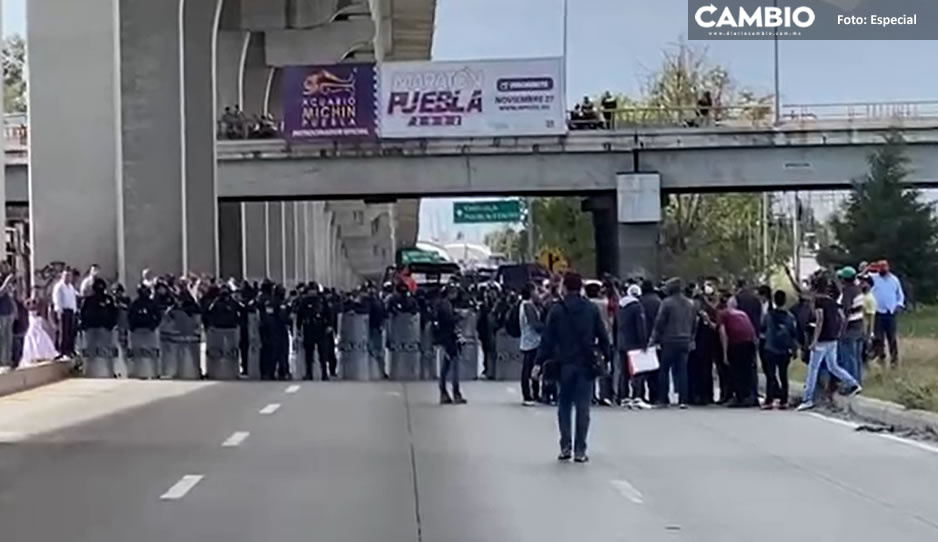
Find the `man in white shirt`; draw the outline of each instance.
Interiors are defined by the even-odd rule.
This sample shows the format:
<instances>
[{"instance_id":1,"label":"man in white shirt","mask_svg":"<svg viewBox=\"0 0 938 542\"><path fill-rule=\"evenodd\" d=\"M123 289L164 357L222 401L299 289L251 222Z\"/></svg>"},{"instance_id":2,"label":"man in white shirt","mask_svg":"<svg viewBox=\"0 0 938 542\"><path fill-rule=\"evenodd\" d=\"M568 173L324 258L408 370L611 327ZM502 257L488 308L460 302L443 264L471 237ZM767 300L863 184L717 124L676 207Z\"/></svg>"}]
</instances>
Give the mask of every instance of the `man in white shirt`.
<instances>
[{"instance_id":1,"label":"man in white shirt","mask_svg":"<svg viewBox=\"0 0 938 542\"><path fill-rule=\"evenodd\" d=\"M70 270L65 270L53 289L52 299L54 312L56 317L58 331L56 339L56 346L61 357L75 356L75 340L77 333L78 294L72 284L73 278Z\"/></svg>"}]
</instances>

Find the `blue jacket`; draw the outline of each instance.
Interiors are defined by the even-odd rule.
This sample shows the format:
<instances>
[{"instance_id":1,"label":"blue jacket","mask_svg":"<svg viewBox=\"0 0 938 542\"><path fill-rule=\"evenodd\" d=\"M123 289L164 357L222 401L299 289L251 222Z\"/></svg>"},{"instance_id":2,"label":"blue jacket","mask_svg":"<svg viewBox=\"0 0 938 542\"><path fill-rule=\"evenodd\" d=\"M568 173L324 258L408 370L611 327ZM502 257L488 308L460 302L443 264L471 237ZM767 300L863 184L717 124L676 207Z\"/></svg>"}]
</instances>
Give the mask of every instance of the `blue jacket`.
<instances>
[{"instance_id":1,"label":"blue jacket","mask_svg":"<svg viewBox=\"0 0 938 542\"><path fill-rule=\"evenodd\" d=\"M569 294L560 302L553 305L550 310L535 361L539 364L551 359L562 365L574 364L588 367L592 366L593 349L597 349L606 356L610 356L610 347L609 338L597 307L592 303L578 294Z\"/></svg>"}]
</instances>

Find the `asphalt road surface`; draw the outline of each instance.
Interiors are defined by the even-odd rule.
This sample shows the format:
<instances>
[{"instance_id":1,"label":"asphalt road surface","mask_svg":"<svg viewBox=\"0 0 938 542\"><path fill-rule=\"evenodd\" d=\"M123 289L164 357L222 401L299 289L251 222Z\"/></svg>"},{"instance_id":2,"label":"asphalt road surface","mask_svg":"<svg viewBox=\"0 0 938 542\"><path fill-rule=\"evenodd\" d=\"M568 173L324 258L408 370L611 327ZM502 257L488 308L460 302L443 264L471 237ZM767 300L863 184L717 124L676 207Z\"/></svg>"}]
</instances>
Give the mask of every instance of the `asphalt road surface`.
<instances>
[{"instance_id":1,"label":"asphalt road surface","mask_svg":"<svg viewBox=\"0 0 938 542\"><path fill-rule=\"evenodd\" d=\"M73 380L0 400L0 540L15 542L279 542L283 541L374 542L542 542L555 540L749 542L819 541L824 542L936 541L938 532L938 448L857 432L837 422L810 414L713 409L652 411L594 410L590 465L558 464L554 409L520 407L516 383L476 383L465 386L470 405L439 407L433 384L353 383L189 383Z\"/></svg>"}]
</instances>

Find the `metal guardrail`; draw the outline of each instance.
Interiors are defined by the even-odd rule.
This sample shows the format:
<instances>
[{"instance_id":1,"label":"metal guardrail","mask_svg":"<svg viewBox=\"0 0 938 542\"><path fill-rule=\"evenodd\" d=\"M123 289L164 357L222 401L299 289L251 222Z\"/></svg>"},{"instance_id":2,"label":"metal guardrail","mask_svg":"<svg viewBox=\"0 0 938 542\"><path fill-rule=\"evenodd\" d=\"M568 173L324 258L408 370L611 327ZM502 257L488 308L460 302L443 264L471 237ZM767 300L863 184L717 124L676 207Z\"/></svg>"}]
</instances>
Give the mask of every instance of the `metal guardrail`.
<instances>
[{"instance_id":1,"label":"metal guardrail","mask_svg":"<svg viewBox=\"0 0 938 542\"><path fill-rule=\"evenodd\" d=\"M774 113L771 105L761 104L726 105L715 105L705 111L696 106L672 107L622 107L611 111L611 120L607 122L600 107L596 106L596 116L591 119L568 119L568 126L573 131L600 130L604 129L619 130L662 127L685 128L715 128L768 127L774 125ZM802 126L823 122L837 122L860 123L864 121L892 122L938 121L938 100L915 101L823 103L813 104L786 104L781 106L780 121L782 125L794 123ZM25 150L28 143L28 125L24 121L23 115L7 115L5 119L4 134L6 149Z\"/></svg>"}]
</instances>

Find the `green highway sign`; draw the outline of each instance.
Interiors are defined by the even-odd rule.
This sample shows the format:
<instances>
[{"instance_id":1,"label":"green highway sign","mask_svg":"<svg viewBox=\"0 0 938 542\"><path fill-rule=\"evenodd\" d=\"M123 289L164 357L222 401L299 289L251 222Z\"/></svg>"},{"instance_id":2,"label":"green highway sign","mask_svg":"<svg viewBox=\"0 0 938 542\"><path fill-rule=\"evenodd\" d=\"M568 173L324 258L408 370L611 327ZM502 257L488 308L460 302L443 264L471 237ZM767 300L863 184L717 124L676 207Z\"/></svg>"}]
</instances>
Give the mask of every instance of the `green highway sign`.
<instances>
[{"instance_id":1,"label":"green highway sign","mask_svg":"<svg viewBox=\"0 0 938 542\"><path fill-rule=\"evenodd\" d=\"M519 200L501 200L495 201L453 202L453 215L454 223L459 224L482 223L521 222L521 206Z\"/></svg>"}]
</instances>

